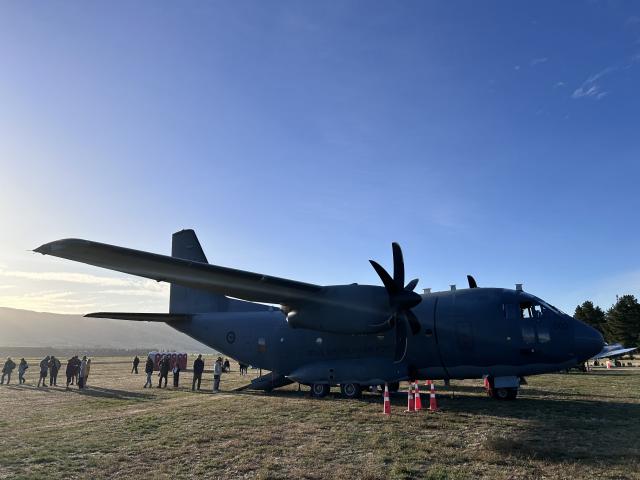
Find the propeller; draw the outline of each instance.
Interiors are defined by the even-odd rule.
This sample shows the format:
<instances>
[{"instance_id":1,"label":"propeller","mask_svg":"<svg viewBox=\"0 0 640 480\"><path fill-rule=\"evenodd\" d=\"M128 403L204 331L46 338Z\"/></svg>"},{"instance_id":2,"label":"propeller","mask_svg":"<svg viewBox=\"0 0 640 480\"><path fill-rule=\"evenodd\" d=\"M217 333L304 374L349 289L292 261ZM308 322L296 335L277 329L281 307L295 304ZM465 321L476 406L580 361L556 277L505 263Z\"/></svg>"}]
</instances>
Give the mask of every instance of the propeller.
<instances>
[{"instance_id":1,"label":"propeller","mask_svg":"<svg viewBox=\"0 0 640 480\"><path fill-rule=\"evenodd\" d=\"M369 260L372 266L382 281L389 296L389 302L392 312L389 318L385 323L395 329L396 341L394 357L394 362L400 362L404 359L407 349L407 325L413 335L419 334L421 327L420 322L410 309L421 303L422 297L413 291L419 280L413 279L405 285L405 273L403 255L400 247L395 241L392 245L393 259L393 277L379 264L373 260Z\"/></svg>"},{"instance_id":2,"label":"propeller","mask_svg":"<svg viewBox=\"0 0 640 480\"><path fill-rule=\"evenodd\" d=\"M474 288L478 288L476 281L473 276L469 275L467 275L468 285L469 283L469 288L473 289Z\"/></svg>"}]
</instances>

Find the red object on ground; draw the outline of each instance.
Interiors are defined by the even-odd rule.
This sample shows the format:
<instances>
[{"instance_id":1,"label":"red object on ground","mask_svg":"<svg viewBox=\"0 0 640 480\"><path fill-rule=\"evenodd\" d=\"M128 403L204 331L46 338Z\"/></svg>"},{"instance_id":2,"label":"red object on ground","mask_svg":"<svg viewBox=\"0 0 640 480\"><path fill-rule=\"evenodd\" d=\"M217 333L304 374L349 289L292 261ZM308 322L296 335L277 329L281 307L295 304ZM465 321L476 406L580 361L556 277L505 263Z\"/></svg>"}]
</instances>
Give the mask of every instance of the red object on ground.
<instances>
[{"instance_id":1,"label":"red object on ground","mask_svg":"<svg viewBox=\"0 0 640 480\"><path fill-rule=\"evenodd\" d=\"M419 386L418 382L415 382L415 411L418 411L422 409L422 407L420 395L419 390Z\"/></svg>"},{"instance_id":2,"label":"red object on ground","mask_svg":"<svg viewBox=\"0 0 640 480\"><path fill-rule=\"evenodd\" d=\"M433 382L429 380L430 388L430 404L429 411L438 411L438 409L435 390L435 386Z\"/></svg>"},{"instance_id":3,"label":"red object on ground","mask_svg":"<svg viewBox=\"0 0 640 480\"><path fill-rule=\"evenodd\" d=\"M388 415L392 414L391 413L391 407L389 393L388 386L385 382L384 399L383 410L383 414Z\"/></svg>"},{"instance_id":4,"label":"red object on ground","mask_svg":"<svg viewBox=\"0 0 640 480\"><path fill-rule=\"evenodd\" d=\"M408 399L407 412L415 412L415 402L413 392L413 383L411 383L409 387L408 394Z\"/></svg>"}]
</instances>

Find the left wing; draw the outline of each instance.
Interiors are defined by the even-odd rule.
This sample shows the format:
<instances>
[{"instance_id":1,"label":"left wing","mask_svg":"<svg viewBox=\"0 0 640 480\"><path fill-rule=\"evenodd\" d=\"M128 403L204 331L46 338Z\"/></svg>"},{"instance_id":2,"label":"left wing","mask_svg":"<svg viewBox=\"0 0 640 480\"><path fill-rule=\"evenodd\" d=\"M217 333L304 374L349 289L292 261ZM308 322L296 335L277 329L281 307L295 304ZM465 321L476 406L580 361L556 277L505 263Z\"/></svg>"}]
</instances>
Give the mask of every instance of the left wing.
<instances>
[{"instance_id":1,"label":"left wing","mask_svg":"<svg viewBox=\"0 0 640 480\"><path fill-rule=\"evenodd\" d=\"M133 313L111 312L97 312L84 315L85 317L92 318L101 318L123 320L138 321L163 322L170 323L181 322L189 320L192 316L188 314L158 313Z\"/></svg>"},{"instance_id":2,"label":"left wing","mask_svg":"<svg viewBox=\"0 0 640 480\"><path fill-rule=\"evenodd\" d=\"M315 300L323 290L322 286L218 266L106 244L80 239L64 239L42 245L33 251L142 277L209 291L249 301L290 305L297 305L307 300Z\"/></svg>"}]
</instances>

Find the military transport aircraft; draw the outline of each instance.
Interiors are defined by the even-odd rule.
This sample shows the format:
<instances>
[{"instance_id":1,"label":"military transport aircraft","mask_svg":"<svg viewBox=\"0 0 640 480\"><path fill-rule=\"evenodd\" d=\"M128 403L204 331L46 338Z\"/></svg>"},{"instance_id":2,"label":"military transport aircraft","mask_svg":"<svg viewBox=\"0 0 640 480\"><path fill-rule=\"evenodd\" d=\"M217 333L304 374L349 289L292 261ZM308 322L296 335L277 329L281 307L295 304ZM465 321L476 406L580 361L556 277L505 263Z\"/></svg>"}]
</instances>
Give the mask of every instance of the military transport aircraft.
<instances>
[{"instance_id":1,"label":"military transport aircraft","mask_svg":"<svg viewBox=\"0 0 640 480\"><path fill-rule=\"evenodd\" d=\"M375 261L370 261L384 286L351 284L322 286L233 269L209 264L193 230L183 230L172 235L172 257L79 239L64 239L39 246L37 252L160 281L171 283L169 313L92 313L90 317L162 322L241 362L271 371L270 375L252 382L255 388L271 389L294 381L310 386L313 396L325 396L332 386L339 385L344 396L357 398L364 387L387 383L396 390L400 381L411 379L441 379L488 378L494 397L502 399L516 398L521 377L560 370L584 361L602 350L603 339L599 332L521 289L478 288L473 277L468 276L469 288L438 292L414 293L418 279L405 283L403 254L398 244L393 244L393 275Z\"/></svg>"}]
</instances>

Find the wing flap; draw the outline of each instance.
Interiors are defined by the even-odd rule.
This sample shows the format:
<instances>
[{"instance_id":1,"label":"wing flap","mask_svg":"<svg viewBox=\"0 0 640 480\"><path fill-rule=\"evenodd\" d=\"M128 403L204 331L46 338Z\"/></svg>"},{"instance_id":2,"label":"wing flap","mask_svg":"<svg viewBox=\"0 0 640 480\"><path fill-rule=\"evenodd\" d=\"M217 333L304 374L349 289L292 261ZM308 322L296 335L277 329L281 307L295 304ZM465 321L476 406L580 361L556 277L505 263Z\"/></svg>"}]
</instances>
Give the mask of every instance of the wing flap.
<instances>
[{"instance_id":1,"label":"wing flap","mask_svg":"<svg viewBox=\"0 0 640 480\"><path fill-rule=\"evenodd\" d=\"M33 251L58 257L142 277L209 291L254 302L277 303L294 305L301 301L313 298L322 290L321 286L203 263L80 239L64 239L44 244Z\"/></svg>"}]
</instances>

